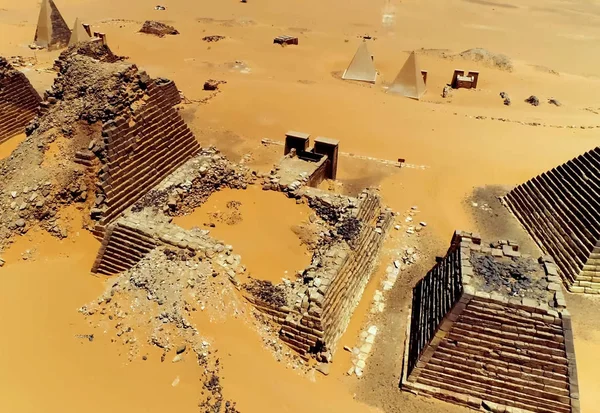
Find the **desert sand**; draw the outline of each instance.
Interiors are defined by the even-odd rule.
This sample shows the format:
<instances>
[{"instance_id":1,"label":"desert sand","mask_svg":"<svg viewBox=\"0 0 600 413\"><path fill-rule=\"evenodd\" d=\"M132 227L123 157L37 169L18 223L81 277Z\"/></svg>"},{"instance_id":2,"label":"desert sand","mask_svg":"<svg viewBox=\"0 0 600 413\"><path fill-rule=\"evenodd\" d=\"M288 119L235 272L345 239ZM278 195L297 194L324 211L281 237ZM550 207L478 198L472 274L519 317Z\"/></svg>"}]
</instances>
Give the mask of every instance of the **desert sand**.
<instances>
[{"instance_id":1,"label":"desert sand","mask_svg":"<svg viewBox=\"0 0 600 413\"><path fill-rule=\"evenodd\" d=\"M280 2L272 0L226 1L159 1L167 10L157 11L153 2L140 1L56 0L69 26L78 17L106 35L111 48L153 76L173 79L187 100L182 113L202 146L215 145L236 162L249 153L249 166L267 172L282 154L282 147L261 145L262 137L280 141L288 129L340 139L340 151L389 160L400 158L425 168L397 168L341 155L336 190L354 195L366 186L379 186L386 204L400 213L417 204L427 229L408 240L398 232L390 242L411 243L421 250L419 265L394 286L394 301L385 312L387 336L396 340L381 344L381 354L360 379L344 375L350 365L348 354L339 350L329 376L300 373L274 359L244 316L214 322L198 317L199 328L221 354L224 393L243 412L460 412L466 409L401 393L398 387L405 322L411 287L443 253L454 228L479 230L470 203L465 201L477 186L518 184L600 144L600 58L597 52L600 39L600 6L594 2L450 0L442 2L342 0ZM148 348L148 361L129 360L120 345L87 322L76 310L104 291L106 279L89 274L99 243L81 225L77 209L69 210L69 237L60 241L37 229L20 238L2 255L7 264L0 271L0 309L3 321L0 349L0 410L8 412L101 412L198 411L199 373L193 359L176 364L159 362L159 353ZM219 236L249 256L248 267L259 273L292 274L310 261L291 229L292 222L307 212L292 205L279 217L277 200L267 212L247 193L230 199L241 200L241 224L216 224ZM39 8L38 0L0 1L0 55L34 57L37 64L22 69L40 93L53 83L52 63L60 51L30 50ZM568 304L574 320L582 412L597 412L600 401L600 299L568 295ZM420 51L422 69L428 70L427 92L420 102L384 93L412 50ZM365 34L380 77L375 85L341 81L340 77ZM353 346L368 318L369 302L384 273L385 262L371 281L342 342ZM480 70L478 90L456 90L451 98L440 97L454 69ZM511 58L512 70L451 55L476 47ZM147 18L173 25L181 34L162 38L137 33ZM181 226L202 226L210 209L224 210L227 199L211 199L205 210L181 219ZM299 36L299 46L280 47L271 43L274 37L284 34ZM0 158L6 158L23 138L22 134L0 145ZM266 263L266 252L257 246L278 243L278 261ZM256 223L268 224L270 214L285 232L259 232ZM226 80L217 94L201 90L206 79ZM538 108L523 102L530 94L541 98ZM503 91L511 96L512 106L504 106L498 94ZM209 44L201 39L212 34L226 39ZM254 244L240 234L239 225L257 239ZM563 106L548 105L548 98L558 99ZM94 341L80 337L94 332Z\"/></svg>"}]
</instances>

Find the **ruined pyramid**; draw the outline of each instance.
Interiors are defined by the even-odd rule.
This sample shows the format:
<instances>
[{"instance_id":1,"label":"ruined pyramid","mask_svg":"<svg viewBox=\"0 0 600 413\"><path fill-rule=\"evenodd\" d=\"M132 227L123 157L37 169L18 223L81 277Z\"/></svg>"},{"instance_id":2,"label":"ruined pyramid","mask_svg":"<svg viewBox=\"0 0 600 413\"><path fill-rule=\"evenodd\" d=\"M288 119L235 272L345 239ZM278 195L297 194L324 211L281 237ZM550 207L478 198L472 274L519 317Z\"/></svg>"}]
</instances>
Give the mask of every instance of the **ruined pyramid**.
<instances>
[{"instance_id":1,"label":"ruined pyramid","mask_svg":"<svg viewBox=\"0 0 600 413\"><path fill-rule=\"evenodd\" d=\"M388 90L388 93L393 93L403 95L403 96L419 100L426 90L425 84L418 60L415 52L413 51L396 77L393 83Z\"/></svg>"},{"instance_id":2,"label":"ruined pyramid","mask_svg":"<svg viewBox=\"0 0 600 413\"><path fill-rule=\"evenodd\" d=\"M375 83L377 77L377 73L372 59L367 47L366 42L362 42L348 67L342 76L342 79L347 80L354 80Z\"/></svg>"},{"instance_id":3,"label":"ruined pyramid","mask_svg":"<svg viewBox=\"0 0 600 413\"><path fill-rule=\"evenodd\" d=\"M413 289L411 313L408 325L401 384L402 389L480 410L498 413L579 413L580 409L577 370L571 320L557 276L551 275L560 271L549 255L536 260L525 254L521 255L517 245L508 240L486 245L478 235L456 230L447 254Z\"/></svg>"},{"instance_id":4,"label":"ruined pyramid","mask_svg":"<svg viewBox=\"0 0 600 413\"><path fill-rule=\"evenodd\" d=\"M65 47L68 45L71 36L71 32L62 16L56 6L53 0L42 0L34 41L37 46L47 48L50 50Z\"/></svg>"},{"instance_id":5,"label":"ruined pyramid","mask_svg":"<svg viewBox=\"0 0 600 413\"><path fill-rule=\"evenodd\" d=\"M68 46L82 42L86 42L91 40L90 36L85 29L79 18L76 18L71 34Z\"/></svg>"},{"instance_id":6,"label":"ruined pyramid","mask_svg":"<svg viewBox=\"0 0 600 413\"><path fill-rule=\"evenodd\" d=\"M600 290L600 146L591 150L528 181L509 192L503 199L505 203L544 252L552 256L561 270L564 283L571 292L599 294Z\"/></svg>"},{"instance_id":7,"label":"ruined pyramid","mask_svg":"<svg viewBox=\"0 0 600 413\"><path fill-rule=\"evenodd\" d=\"M0 56L0 143L1 143L18 134L24 132L27 124L36 116L41 99L25 75L21 72L13 68L9 62Z\"/></svg>"}]
</instances>

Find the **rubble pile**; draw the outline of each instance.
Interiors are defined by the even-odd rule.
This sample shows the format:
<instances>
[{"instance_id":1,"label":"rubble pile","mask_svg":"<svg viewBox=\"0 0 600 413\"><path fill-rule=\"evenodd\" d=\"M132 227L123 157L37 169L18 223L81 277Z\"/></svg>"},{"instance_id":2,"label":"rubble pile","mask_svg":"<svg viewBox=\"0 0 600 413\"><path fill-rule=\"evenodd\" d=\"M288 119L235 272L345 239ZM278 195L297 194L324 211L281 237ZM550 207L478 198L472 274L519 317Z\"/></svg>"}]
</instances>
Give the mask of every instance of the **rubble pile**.
<instances>
[{"instance_id":1,"label":"rubble pile","mask_svg":"<svg viewBox=\"0 0 600 413\"><path fill-rule=\"evenodd\" d=\"M139 32L149 34L155 35L159 37L163 37L167 35L178 35L179 33L174 27L157 21L146 20Z\"/></svg>"},{"instance_id":2,"label":"rubble pile","mask_svg":"<svg viewBox=\"0 0 600 413\"><path fill-rule=\"evenodd\" d=\"M256 173L241 165L230 162L214 148L203 148L200 154L186 163L165 180L156 188L151 190L134 205L132 211L137 212L149 207L159 210L170 216L175 216L188 214L205 202L212 193L224 188L245 189L256 180Z\"/></svg>"},{"instance_id":3,"label":"rubble pile","mask_svg":"<svg viewBox=\"0 0 600 413\"><path fill-rule=\"evenodd\" d=\"M172 248L161 247L154 250L134 267L115 278L103 295L80 309L90 322L106 330L113 340L127 346L129 359L148 359L147 346L155 346L162 350L161 361L178 362L186 358L196 359L203 372L203 391L200 397L199 405L204 411L213 413L224 412L236 413L235 403L224 399L219 377L220 361L211 349L211 343L203 339L193 319L196 312L208 312L211 317L221 317L236 313L237 300L233 287L220 272L217 276L211 262L201 258L189 256L189 250L176 250ZM173 257L187 257L182 260Z\"/></svg>"}]
</instances>

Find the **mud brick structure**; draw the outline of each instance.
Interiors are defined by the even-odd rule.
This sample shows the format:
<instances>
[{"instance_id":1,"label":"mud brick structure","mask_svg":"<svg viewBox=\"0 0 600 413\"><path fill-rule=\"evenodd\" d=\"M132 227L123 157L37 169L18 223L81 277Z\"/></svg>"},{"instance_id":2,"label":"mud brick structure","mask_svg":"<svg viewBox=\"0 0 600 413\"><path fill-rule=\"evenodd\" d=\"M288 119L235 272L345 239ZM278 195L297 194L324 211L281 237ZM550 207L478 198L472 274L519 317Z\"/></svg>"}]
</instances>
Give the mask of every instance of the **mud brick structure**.
<instances>
[{"instance_id":1,"label":"mud brick structure","mask_svg":"<svg viewBox=\"0 0 600 413\"><path fill-rule=\"evenodd\" d=\"M453 77L451 83L452 88L455 89L464 88L471 89L471 88L475 89L477 88L479 72L477 71L470 71L465 76L465 71L461 70L454 70Z\"/></svg>"},{"instance_id":2,"label":"mud brick structure","mask_svg":"<svg viewBox=\"0 0 600 413\"><path fill-rule=\"evenodd\" d=\"M25 75L11 66L6 59L0 57L0 144L15 135L25 131L25 126L36 116L41 99Z\"/></svg>"},{"instance_id":3,"label":"mud brick structure","mask_svg":"<svg viewBox=\"0 0 600 413\"><path fill-rule=\"evenodd\" d=\"M369 280L387 232L393 221L393 214L388 210L384 210L379 195L370 191L363 192L358 199L332 195L310 188L305 188L301 195L319 213L333 209L339 212L337 220L341 223L338 227L348 238L329 243L323 243L322 247L314 252L312 263L303 273L302 281L295 284L287 295L287 302L279 304L262 300L249 295L248 299L260 310L270 316L272 320L281 325L280 338L303 357L312 354L322 361L330 361L335 353L339 339L345 330Z\"/></svg>"},{"instance_id":4,"label":"mud brick structure","mask_svg":"<svg viewBox=\"0 0 600 413\"><path fill-rule=\"evenodd\" d=\"M411 313L408 326L401 383L402 389L478 409L483 408L492 412L518 412L565 413L580 411L576 364L570 315L566 309L559 279L555 274L559 271L551 257L545 256L536 261L518 251L518 245L503 241L485 246L477 235L456 230L447 254L414 288Z\"/></svg>"},{"instance_id":5,"label":"mud brick structure","mask_svg":"<svg viewBox=\"0 0 600 413\"><path fill-rule=\"evenodd\" d=\"M560 269L560 274L566 287L572 292L581 293L600 294L600 147L595 148L516 187L503 198L504 202L544 252L553 257Z\"/></svg>"}]
</instances>

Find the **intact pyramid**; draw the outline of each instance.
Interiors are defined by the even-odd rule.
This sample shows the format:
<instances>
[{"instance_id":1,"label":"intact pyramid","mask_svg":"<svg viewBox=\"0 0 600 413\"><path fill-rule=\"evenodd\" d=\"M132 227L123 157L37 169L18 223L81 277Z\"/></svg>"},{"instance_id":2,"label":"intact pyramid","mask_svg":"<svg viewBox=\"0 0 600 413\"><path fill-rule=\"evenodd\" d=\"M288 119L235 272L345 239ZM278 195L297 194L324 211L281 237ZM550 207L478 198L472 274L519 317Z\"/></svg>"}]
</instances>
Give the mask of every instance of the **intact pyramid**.
<instances>
[{"instance_id":1,"label":"intact pyramid","mask_svg":"<svg viewBox=\"0 0 600 413\"><path fill-rule=\"evenodd\" d=\"M388 93L393 93L403 95L403 96L419 100L426 90L425 84L417 58L416 53L413 51L396 77L393 83L388 90Z\"/></svg>"},{"instance_id":2,"label":"intact pyramid","mask_svg":"<svg viewBox=\"0 0 600 413\"><path fill-rule=\"evenodd\" d=\"M600 294L600 147L595 148L516 187L505 196L503 200L543 251L553 257L561 271L564 283L571 292Z\"/></svg>"},{"instance_id":3,"label":"intact pyramid","mask_svg":"<svg viewBox=\"0 0 600 413\"><path fill-rule=\"evenodd\" d=\"M42 0L40 12L34 41L38 46L50 49L56 49L67 46L71 36L71 32L62 16L58 10L53 0Z\"/></svg>"},{"instance_id":4,"label":"intact pyramid","mask_svg":"<svg viewBox=\"0 0 600 413\"><path fill-rule=\"evenodd\" d=\"M372 59L367 47L366 42L362 42L348 67L342 76L342 79L347 80L354 80L375 83L377 77L377 73Z\"/></svg>"},{"instance_id":5,"label":"intact pyramid","mask_svg":"<svg viewBox=\"0 0 600 413\"><path fill-rule=\"evenodd\" d=\"M82 42L86 42L91 40L91 38L81 23L79 18L77 18L73 27L68 45L70 46L77 43Z\"/></svg>"}]
</instances>

